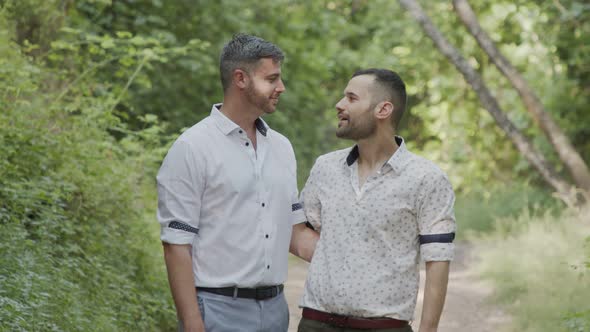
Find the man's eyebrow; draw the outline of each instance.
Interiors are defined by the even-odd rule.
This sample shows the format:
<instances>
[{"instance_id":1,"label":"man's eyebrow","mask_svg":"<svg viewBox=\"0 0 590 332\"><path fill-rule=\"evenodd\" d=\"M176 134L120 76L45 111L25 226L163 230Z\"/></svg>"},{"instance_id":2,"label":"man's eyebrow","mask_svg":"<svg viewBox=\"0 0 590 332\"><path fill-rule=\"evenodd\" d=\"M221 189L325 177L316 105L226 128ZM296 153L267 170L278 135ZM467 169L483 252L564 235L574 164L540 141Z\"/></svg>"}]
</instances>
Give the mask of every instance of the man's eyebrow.
<instances>
[{"instance_id":1,"label":"man's eyebrow","mask_svg":"<svg viewBox=\"0 0 590 332\"><path fill-rule=\"evenodd\" d=\"M268 78L275 78L281 76L281 73L273 73L266 76Z\"/></svg>"},{"instance_id":2,"label":"man's eyebrow","mask_svg":"<svg viewBox=\"0 0 590 332\"><path fill-rule=\"evenodd\" d=\"M355 97L359 98L357 97L359 96L354 93L349 91L345 91L344 94L345 96L350 97Z\"/></svg>"}]
</instances>

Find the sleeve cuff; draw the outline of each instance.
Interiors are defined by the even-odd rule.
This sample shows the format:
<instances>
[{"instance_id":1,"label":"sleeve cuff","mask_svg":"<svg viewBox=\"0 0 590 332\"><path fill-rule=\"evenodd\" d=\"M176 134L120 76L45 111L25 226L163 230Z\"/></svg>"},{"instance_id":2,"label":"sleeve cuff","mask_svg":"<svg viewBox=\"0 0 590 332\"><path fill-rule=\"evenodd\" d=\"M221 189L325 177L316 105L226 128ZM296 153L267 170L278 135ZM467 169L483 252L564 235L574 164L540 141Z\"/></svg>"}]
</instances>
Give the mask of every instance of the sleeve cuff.
<instances>
[{"instance_id":1,"label":"sleeve cuff","mask_svg":"<svg viewBox=\"0 0 590 332\"><path fill-rule=\"evenodd\" d=\"M420 252L421 260L425 262L432 261L452 261L454 257L454 250L455 246L454 243L428 243L420 245Z\"/></svg>"},{"instance_id":2,"label":"sleeve cuff","mask_svg":"<svg viewBox=\"0 0 590 332\"><path fill-rule=\"evenodd\" d=\"M294 209L292 212L292 223L293 225L305 222L307 221L304 211L300 206L298 209ZM296 204L292 205L295 206L295 205Z\"/></svg>"},{"instance_id":3,"label":"sleeve cuff","mask_svg":"<svg viewBox=\"0 0 590 332\"><path fill-rule=\"evenodd\" d=\"M161 230L161 234L160 238L162 242L166 242L166 243L183 245L186 244L193 244L195 239L196 235L195 233L179 229L171 228L166 225L162 225Z\"/></svg>"},{"instance_id":4,"label":"sleeve cuff","mask_svg":"<svg viewBox=\"0 0 590 332\"><path fill-rule=\"evenodd\" d=\"M419 235L419 242L421 245L431 243L452 243L455 237L455 233L453 232L454 233L435 234Z\"/></svg>"}]
</instances>

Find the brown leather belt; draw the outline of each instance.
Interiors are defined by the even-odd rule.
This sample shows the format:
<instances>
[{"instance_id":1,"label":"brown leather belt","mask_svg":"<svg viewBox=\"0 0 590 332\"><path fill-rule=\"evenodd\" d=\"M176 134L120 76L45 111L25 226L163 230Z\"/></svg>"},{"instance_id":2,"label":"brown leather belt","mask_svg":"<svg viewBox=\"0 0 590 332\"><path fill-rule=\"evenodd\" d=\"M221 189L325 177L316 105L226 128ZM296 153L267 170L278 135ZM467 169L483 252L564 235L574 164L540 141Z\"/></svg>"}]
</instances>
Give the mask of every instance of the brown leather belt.
<instances>
[{"instance_id":1,"label":"brown leather belt","mask_svg":"<svg viewBox=\"0 0 590 332\"><path fill-rule=\"evenodd\" d=\"M367 329L398 328L402 328L408 326L408 321L394 319L392 318L365 318L345 316L328 313L308 308L303 308L302 314L303 318L323 322L334 326L346 328Z\"/></svg>"}]
</instances>

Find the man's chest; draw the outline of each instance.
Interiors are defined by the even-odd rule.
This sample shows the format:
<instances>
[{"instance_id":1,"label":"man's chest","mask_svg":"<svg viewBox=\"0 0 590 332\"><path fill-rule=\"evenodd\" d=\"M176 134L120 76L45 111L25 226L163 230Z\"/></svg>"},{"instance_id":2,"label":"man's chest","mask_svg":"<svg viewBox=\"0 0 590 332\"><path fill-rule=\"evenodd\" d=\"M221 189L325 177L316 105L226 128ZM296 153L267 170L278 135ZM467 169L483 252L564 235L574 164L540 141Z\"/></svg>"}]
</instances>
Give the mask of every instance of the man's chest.
<instances>
[{"instance_id":1,"label":"man's chest","mask_svg":"<svg viewBox=\"0 0 590 332\"><path fill-rule=\"evenodd\" d=\"M206 179L205 194L210 193L217 195L231 195L250 196L262 193L270 193L290 188L294 181L294 172L281 157L280 152L260 144L257 150L250 146L240 146L235 143L219 148L223 151L213 151L206 161Z\"/></svg>"},{"instance_id":2,"label":"man's chest","mask_svg":"<svg viewBox=\"0 0 590 332\"><path fill-rule=\"evenodd\" d=\"M418 205L416 187L413 179L407 179L391 173L373 177L369 176L361 187L355 187L357 179L345 173L338 177L334 176L321 183L319 196L321 211L322 230L329 230L340 231L344 229L357 231L370 229L376 232L414 232L417 228L416 221Z\"/></svg>"}]
</instances>

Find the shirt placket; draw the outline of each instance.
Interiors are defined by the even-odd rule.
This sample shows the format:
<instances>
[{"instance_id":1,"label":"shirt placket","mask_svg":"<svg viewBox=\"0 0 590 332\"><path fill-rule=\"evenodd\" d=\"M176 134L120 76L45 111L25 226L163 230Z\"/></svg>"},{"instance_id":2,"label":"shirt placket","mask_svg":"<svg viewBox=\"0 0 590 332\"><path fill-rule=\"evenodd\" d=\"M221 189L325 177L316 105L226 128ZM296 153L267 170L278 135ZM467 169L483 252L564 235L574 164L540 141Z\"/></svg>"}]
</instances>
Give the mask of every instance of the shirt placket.
<instances>
[{"instance_id":1,"label":"shirt placket","mask_svg":"<svg viewBox=\"0 0 590 332\"><path fill-rule=\"evenodd\" d=\"M264 248L264 254L262 258L263 278L263 282L268 273L272 264L270 243L271 235L271 225L269 225L268 214L266 211L268 208L268 197L266 185L263 179L263 166L268 150L268 145L265 136L261 135L257 129L256 133L257 147L255 150L251 141L243 129L238 130L240 142L244 147L252 164L253 176L255 180L255 197L259 211L254 211L253 215L258 219L257 221L262 224L262 234L255 234L263 237L262 241Z\"/></svg>"},{"instance_id":2,"label":"shirt placket","mask_svg":"<svg viewBox=\"0 0 590 332\"><path fill-rule=\"evenodd\" d=\"M384 164L378 172L369 176L361 189L361 192L363 195L370 191L377 186L383 182L383 177L392 170L391 166L388 164Z\"/></svg>"},{"instance_id":3,"label":"shirt placket","mask_svg":"<svg viewBox=\"0 0 590 332\"><path fill-rule=\"evenodd\" d=\"M255 161L256 190L258 207L261 211L257 215L259 216L262 227L262 234L257 234L257 236L262 236L261 242L263 243L264 253L264 259L263 266L265 279L267 279L270 274L270 270L273 265L272 258L272 245L273 241L272 237L274 234L272 221L269 217L268 211L270 202L270 197L269 193L270 189L270 184L265 182L263 177L264 163L269 149L267 137L257 131L257 157Z\"/></svg>"},{"instance_id":4,"label":"shirt placket","mask_svg":"<svg viewBox=\"0 0 590 332\"><path fill-rule=\"evenodd\" d=\"M248 137L246 133L243 129L239 129L238 131L238 135L240 142L241 145L243 146L247 153L254 170L256 169L256 161L257 157L256 152L251 141Z\"/></svg>"},{"instance_id":5,"label":"shirt placket","mask_svg":"<svg viewBox=\"0 0 590 332\"><path fill-rule=\"evenodd\" d=\"M349 166L348 168L350 172L350 177L351 185L356 195L356 200L359 201L362 197L363 192L361 187L359 187L358 169L358 165L356 162Z\"/></svg>"}]
</instances>

